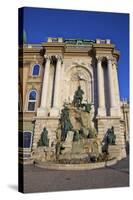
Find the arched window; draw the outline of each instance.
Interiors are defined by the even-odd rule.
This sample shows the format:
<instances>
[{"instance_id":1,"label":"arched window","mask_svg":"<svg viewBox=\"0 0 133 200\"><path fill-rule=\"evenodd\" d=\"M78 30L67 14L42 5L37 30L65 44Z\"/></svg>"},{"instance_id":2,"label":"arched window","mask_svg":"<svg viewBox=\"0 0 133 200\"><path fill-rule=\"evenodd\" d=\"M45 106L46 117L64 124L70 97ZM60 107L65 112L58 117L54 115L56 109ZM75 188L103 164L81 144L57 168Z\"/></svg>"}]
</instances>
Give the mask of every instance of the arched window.
<instances>
[{"instance_id":1,"label":"arched window","mask_svg":"<svg viewBox=\"0 0 133 200\"><path fill-rule=\"evenodd\" d=\"M39 76L40 70L40 65L36 64L34 66L33 64L32 72L32 76Z\"/></svg>"},{"instance_id":2,"label":"arched window","mask_svg":"<svg viewBox=\"0 0 133 200\"><path fill-rule=\"evenodd\" d=\"M29 92L28 99L28 111L35 111L35 108L37 96L37 92L34 90L33 90Z\"/></svg>"}]
</instances>

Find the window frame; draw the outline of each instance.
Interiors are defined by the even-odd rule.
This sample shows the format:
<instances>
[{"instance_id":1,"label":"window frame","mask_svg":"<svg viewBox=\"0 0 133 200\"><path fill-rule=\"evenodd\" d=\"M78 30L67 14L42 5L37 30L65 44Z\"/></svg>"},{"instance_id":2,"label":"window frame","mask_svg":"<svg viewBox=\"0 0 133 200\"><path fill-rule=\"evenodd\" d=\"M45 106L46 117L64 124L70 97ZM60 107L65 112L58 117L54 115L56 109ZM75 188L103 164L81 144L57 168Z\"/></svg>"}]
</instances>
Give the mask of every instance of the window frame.
<instances>
[{"instance_id":1,"label":"window frame","mask_svg":"<svg viewBox=\"0 0 133 200\"><path fill-rule=\"evenodd\" d=\"M36 64L34 64L32 65L31 76L34 77L39 77L40 75L41 65L36 63ZM38 75L33 75L34 67L37 65L39 66L39 71Z\"/></svg>"},{"instance_id":2,"label":"window frame","mask_svg":"<svg viewBox=\"0 0 133 200\"><path fill-rule=\"evenodd\" d=\"M38 93L36 89L32 89L28 91L27 100L27 106L26 111L29 112L36 112L37 105ZM35 100L31 100L29 99L31 91L32 92L35 91L36 93L36 99ZM29 101L30 102L36 103L35 104L34 110L28 110Z\"/></svg>"},{"instance_id":3,"label":"window frame","mask_svg":"<svg viewBox=\"0 0 133 200\"><path fill-rule=\"evenodd\" d=\"M23 147L19 147L21 146L17 147L20 149L27 150L31 150L32 146L32 141L33 143L32 139L33 141L33 132L31 130L21 131L20 129L19 134L22 134L23 134ZM26 132L31 133L31 136L30 147L24 148L24 134ZM20 133L20 132L21 132L22 133ZM20 137L20 136L19 135L19 137Z\"/></svg>"},{"instance_id":4,"label":"window frame","mask_svg":"<svg viewBox=\"0 0 133 200\"><path fill-rule=\"evenodd\" d=\"M32 148L32 143L33 135L32 131L28 130L24 131L23 132L23 139L24 139L24 133L27 132L31 133L31 137L30 146L29 148L25 148L23 147L24 150L28 150ZM24 141L24 140L23 140L23 141Z\"/></svg>"}]
</instances>

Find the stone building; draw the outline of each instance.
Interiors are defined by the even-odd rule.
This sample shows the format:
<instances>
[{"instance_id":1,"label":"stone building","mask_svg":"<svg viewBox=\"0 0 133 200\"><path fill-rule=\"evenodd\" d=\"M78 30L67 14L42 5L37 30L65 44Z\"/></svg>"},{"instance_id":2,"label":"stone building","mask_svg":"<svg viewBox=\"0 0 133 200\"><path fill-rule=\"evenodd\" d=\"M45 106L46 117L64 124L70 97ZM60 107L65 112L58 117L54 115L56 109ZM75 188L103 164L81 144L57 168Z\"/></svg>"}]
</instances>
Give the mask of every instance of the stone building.
<instances>
[{"instance_id":1,"label":"stone building","mask_svg":"<svg viewBox=\"0 0 133 200\"><path fill-rule=\"evenodd\" d=\"M94 104L91 113L92 122L97 131L99 139L102 141L107 131L107 129L113 126L116 136L116 143L119 150L118 154L118 158L121 159L126 156L125 143L129 138L129 126L128 119L129 107L125 104L121 104L120 100L119 87L117 72L117 64L120 54L119 52L111 42L109 39L103 40L98 39L94 40L84 40L55 38L48 38L47 42L40 44L26 44L20 47L19 56L19 125L19 135L22 140L23 137L23 145L20 140L20 151L24 149L25 155L25 159L29 157L31 150L34 151L37 147L37 143L44 126L46 126L49 132L49 140L51 145L55 142L56 138L55 130L57 129L61 110L64 104L72 102L74 93L79 85L80 85L83 91L84 91L83 102L88 102Z\"/></svg>"},{"instance_id":2,"label":"stone building","mask_svg":"<svg viewBox=\"0 0 133 200\"><path fill-rule=\"evenodd\" d=\"M129 145L129 144L130 134L129 136L130 131L129 127L131 126L129 126L130 122L130 117L129 106L129 102L126 100L122 100L121 103L121 117L124 123L124 131L125 135L124 133L125 140L127 145Z\"/></svg>"}]
</instances>

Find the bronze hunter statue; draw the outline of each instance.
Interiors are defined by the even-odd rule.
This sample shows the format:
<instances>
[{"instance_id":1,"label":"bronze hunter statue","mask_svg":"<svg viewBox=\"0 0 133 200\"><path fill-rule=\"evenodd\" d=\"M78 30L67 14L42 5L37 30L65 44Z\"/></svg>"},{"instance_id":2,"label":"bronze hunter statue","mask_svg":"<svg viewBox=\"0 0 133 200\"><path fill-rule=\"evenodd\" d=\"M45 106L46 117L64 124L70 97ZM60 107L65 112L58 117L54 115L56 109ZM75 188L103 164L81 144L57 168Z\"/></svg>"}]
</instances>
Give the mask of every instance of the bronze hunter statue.
<instances>
[{"instance_id":1,"label":"bronze hunter statue","mask_svg":"<svg viewBox=\"0 0 133 200\"><path fill-rule=\"evenodd\" d=\"M81 89L81 86L78 86L78 88L75 92L73 102L74 106L78 107L79 108L81 106L83 98L84 91Z\"/></svg>"},{"instance_id":2,"label":"bronze hunter statue","mask_svg":"<svg viewBox=\"0 0 133 200\"><path fill-rule=\"evenodd\" d=\"M107 136L107 143L110 145L115 145L116 137L116 135L114 133L114 128L112 125L111 129L108 129Z\"/></svg>"},{"instance_id":3,"label":"bronze hunter statue","mask_svg":"<svg viewBox=\"0 0 133 200\"><path fill-rule=\"evenodd\" d=\"M61 140L64 141L65 140L67 136L67 132L71 130L72 130L73 127L70 120L69 115L69 111L67 107L65 106L63 110L62 108L60 121L61 123L61 133L62 131L61 136Z\"/></svg>"},{"instance_id":4,"label":"bronze hunter statue","mask_svg":"<svg viewBox=\"0 0 133 200\"><path fill-rule=\"evenodd\" d=\"M38 146L44 146L48 147L49 145L48 132L45 126L41 134L41 137L38 143Z\"/></svg>"}]
</instances>

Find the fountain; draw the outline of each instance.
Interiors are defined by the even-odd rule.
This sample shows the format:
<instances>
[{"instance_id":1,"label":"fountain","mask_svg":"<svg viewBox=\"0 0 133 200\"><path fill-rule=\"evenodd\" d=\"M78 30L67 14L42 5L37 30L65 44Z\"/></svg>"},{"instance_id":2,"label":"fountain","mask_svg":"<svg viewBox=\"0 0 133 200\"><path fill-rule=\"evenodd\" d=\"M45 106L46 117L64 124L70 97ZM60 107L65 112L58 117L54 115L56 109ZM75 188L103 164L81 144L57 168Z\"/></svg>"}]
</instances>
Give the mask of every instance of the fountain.
<instances>
[{"instance_id":1,"label":"fountain","mask_svg":"<svg viewBox=\"0 0 133 200\"><path fill-rule=\"evenodd\" d=\"M77 90L74 95L73 101L70 103L64 103L63 109L61 111L58 127L55 132L56 132L56 138L55 145L53 142L50 147L49 145L48 132L45 126L42 132L40 139L38 142L38 146L35 152L33 152L33 158L36 165L40 167L56 169L89 169L102 167L113 164L117 161L114 159L112 159L108 152L108 145L110 144L115 145L115 135L113 132L113 128L109 130L105 138L104 144L101 143L98 137L98 135L91 118L91 112L92 104L87 102L82 104L82 97L84 92L79 85Z\"/></svg>"}]
</instances>

